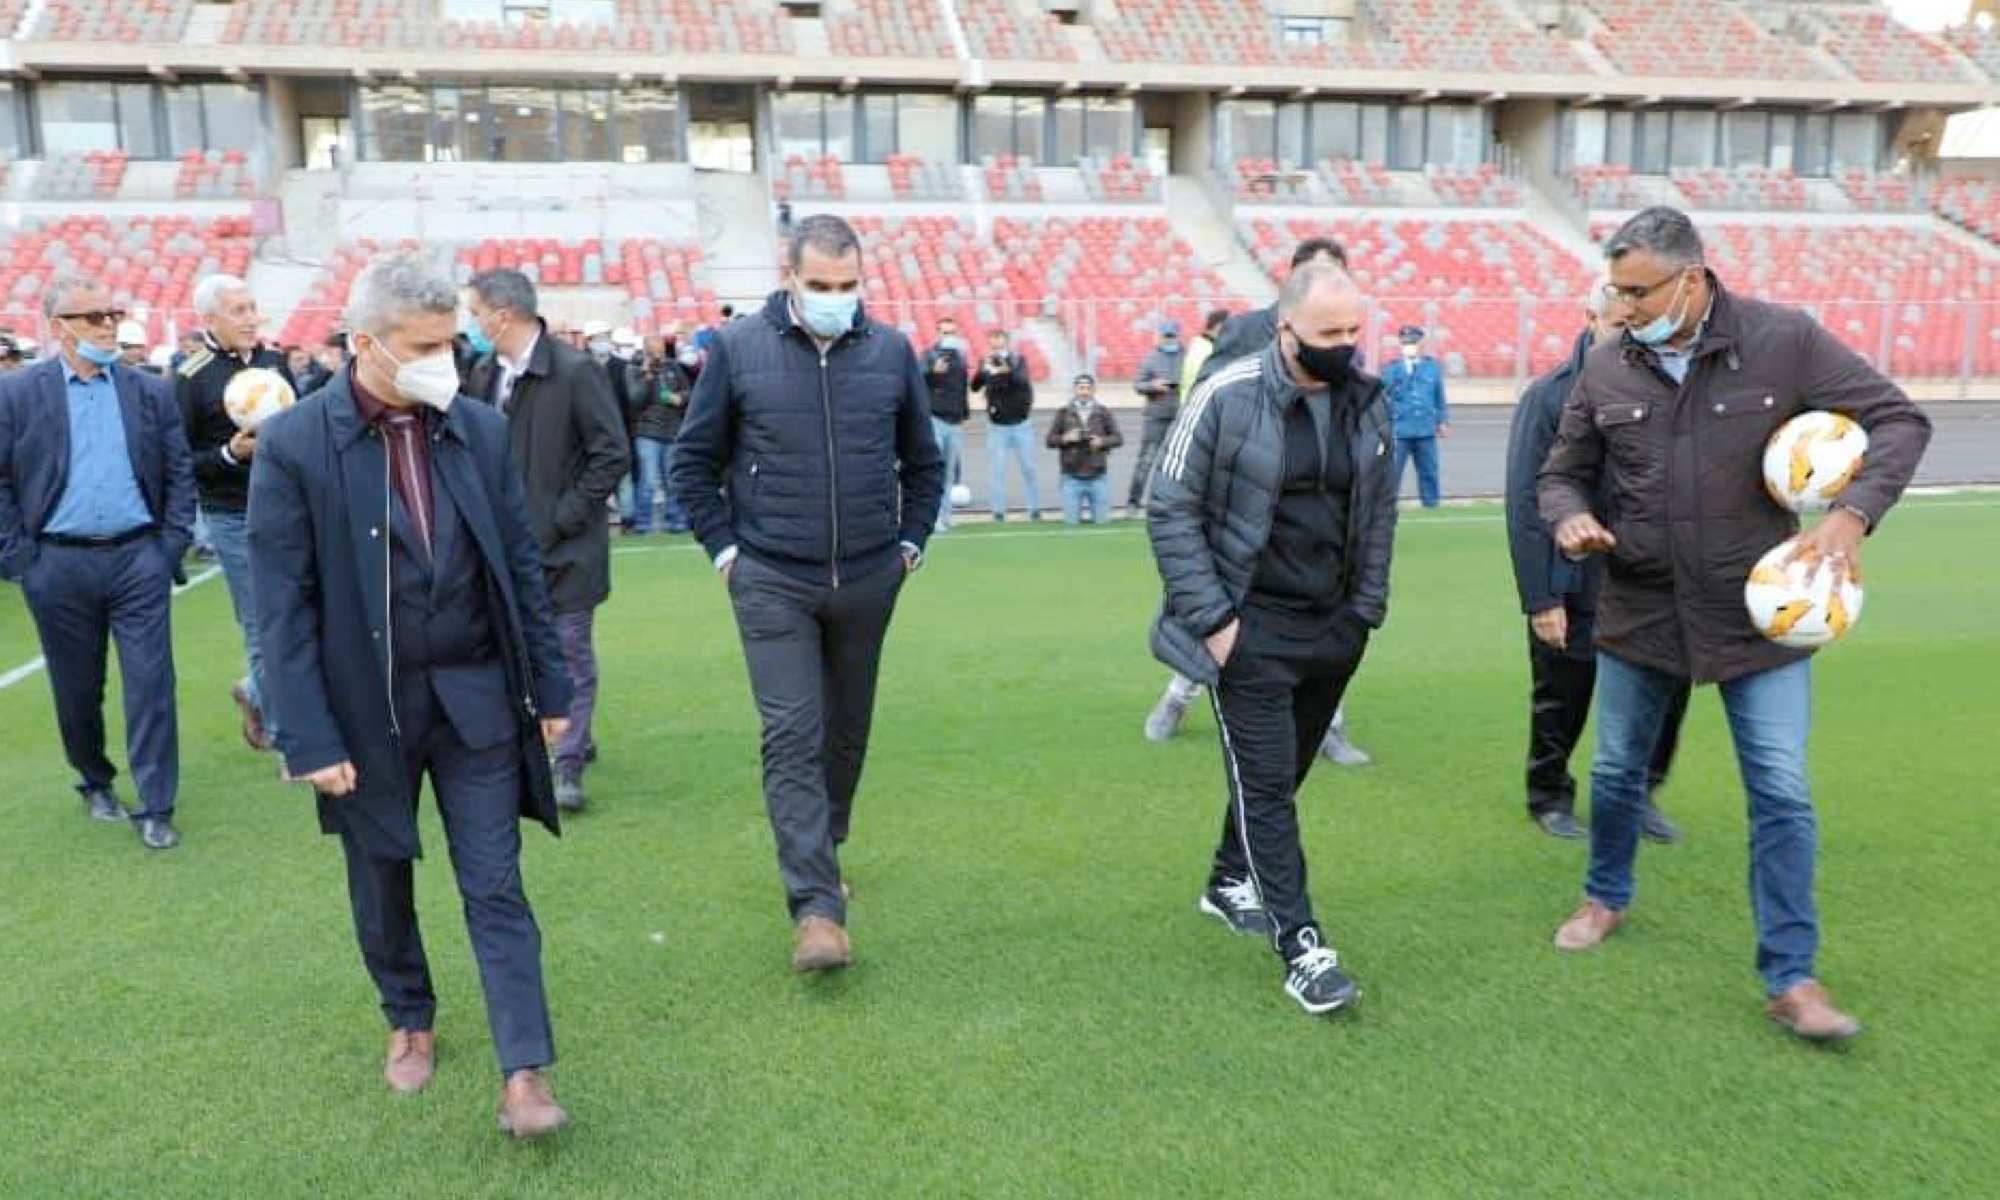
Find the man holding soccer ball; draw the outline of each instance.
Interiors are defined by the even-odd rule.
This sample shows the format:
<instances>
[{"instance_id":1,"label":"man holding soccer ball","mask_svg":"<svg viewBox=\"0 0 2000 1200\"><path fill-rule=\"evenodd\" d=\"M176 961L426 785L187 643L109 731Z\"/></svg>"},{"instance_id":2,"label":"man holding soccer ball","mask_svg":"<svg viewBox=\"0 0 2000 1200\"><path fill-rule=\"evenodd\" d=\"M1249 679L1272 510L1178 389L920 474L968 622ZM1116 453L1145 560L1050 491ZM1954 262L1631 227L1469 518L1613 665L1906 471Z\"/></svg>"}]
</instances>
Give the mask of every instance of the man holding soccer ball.
<instances>
[{"instance_id":1,"label":"man holding soccer ball","mask_svg":"<svg viewBox=\"0 0 2000 1200\"><path fill-rule=\"evenodd\" d=\"M1744 604L1745 581L1762 555L1797 532L1797 518L1766 495L1760 463L1770 434L1801 411L1831 410L1855 419L1869 435L1868 455L1824 519L1796 542L1795 559L1843 578L1859 572L1859 546L1908 485L1930 437L1930 422L1899 389L1802 312L1730 294L1706 267L1701 239L1685 213L1658 206L1635 215L1606 242L1609 307L1627 330L1589 351L1539 479L1540 510L1565 555L1606 554L1606 577L1598 611L1598 739L1592 775L1591 857L1582 904L1555 933L1557 948L1575 952L1597 947L1622 924L1634 896L1633 872L1649 762L1670 699L1686 682L1719 684L1749 801L1752 906L1758 933L1757 967L1766 988L1770 1018L1808 1041L1842 1041L1861 1030L1813 976L1819 926L1812 893L1817 829L1806 776L1811 651L1778 644L1758 631ZM1591 510L1602 481L1617 516L1608 529Z\"/></svg>"}]
</instances>

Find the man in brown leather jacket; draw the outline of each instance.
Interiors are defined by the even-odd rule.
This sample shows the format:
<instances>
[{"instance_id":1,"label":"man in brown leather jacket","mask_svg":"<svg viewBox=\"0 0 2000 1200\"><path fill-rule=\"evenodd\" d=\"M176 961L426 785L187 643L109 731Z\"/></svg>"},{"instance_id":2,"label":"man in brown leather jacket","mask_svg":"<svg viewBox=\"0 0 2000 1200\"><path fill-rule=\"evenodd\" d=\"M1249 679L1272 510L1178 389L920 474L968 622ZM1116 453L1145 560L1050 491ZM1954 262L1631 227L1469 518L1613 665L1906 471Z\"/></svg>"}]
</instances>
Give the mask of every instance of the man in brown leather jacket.
<instances>
[{"instance_id":1,"label":"man in brown leather jacket","mask_svg":"<svg viewBox=\"0 0 2000 1200\"><path fill-rule=\"evenodd\" d=\"M1817 827L1805 770L1811 701L1809 653L1768 642L1751 624L1742 595L1747 574L1761 555L1798 531L1798 521L1762 491L1761 457L1770 435L1788 419L1810 409L1834 410L1858 420L1871 438L1866 461L1830 513L1800 541L1799 557L1858 575L1860 545L1908 485L1930 436L1930 423L1902 391L1802 312L1730 294L1705 266L1701 239L1686 214L1663 206L1638 213L1606 242L1610 308L1628 324L1624 335L1589 351L1539 479L1539 507L1564 554L1609 556L1598 612L1598 739L1592 777L1591 859L1583 903L1556 933L1556 946L1571 951L1596 947L1621 924L1633 895L1633 869L1650 757L1671 698L1686 682L1719 684L1750 801L1752 907L1758 931L1757 966L1770 998L1767 1015L1802 1038L1835 1042L1859 1033L1860 1022L1838 1010L1812 974L1819 933L1813 895ZM1608 529L1591 510L1603 482L1617 517Z\"/></svg>"}]
</instances>

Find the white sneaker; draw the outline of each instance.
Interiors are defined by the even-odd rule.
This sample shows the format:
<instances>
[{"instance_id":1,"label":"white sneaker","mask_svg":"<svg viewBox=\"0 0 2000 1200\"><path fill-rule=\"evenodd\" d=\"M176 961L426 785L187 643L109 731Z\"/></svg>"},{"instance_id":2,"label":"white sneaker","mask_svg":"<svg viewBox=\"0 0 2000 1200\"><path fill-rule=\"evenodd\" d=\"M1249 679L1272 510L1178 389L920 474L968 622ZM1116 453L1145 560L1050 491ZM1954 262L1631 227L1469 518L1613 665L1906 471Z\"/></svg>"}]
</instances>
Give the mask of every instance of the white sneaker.
<instances>
[{"instance_id":1,"label":"white sneaker","mask_svg":"<svg viewBox=\"0 0 2000 1200\"><path fill-rule=\"evenodd\" d=\"M1372 757L1352 744L1339 726L1330 727L1319 749L1320 755L1335 764L1343 766L1363 766L1372 763Z\"/></svg>"},{"instance_id":2,"label":"white sneaker","mask_svg":"<svg viewBox=\"0 0 2000 1200\"><path fill-rule=\"evenodd\" d=\"M1185 717L1192 699L1179 697L1169 688L1155 705L1145 722L1144 735L1150 742L1163 743L1170 741L1176 734Z\"/></svg>"}]
</instances>

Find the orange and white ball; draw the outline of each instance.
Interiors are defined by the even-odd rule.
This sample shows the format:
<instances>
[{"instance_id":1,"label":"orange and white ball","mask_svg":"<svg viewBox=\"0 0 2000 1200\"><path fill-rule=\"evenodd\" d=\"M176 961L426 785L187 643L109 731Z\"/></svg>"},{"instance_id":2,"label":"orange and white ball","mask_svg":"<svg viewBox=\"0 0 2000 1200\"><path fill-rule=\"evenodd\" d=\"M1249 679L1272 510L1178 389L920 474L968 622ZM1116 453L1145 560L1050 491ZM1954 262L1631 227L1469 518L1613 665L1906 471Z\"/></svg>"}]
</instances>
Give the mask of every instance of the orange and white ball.
<instances>
[{"instance_id":1,"label":"orange and white ball","mask_svg":"<svg viewBox=\"0 0 2000 1200\"><path fill-rule=\"evenodd\" d=\"M1766 490L1777 504L1795 513L1826 511L1862 466L1868 445L1868 435L1857 422L1839 413L1813 410L1787 421L1770 437L1763 459L1763 473Z\"/></svg>"},{"instance_id":2,"label":"orange and white ball","mask_svg":"<svg viewBox=\"0 0 2000 1200\"><path fill-rule=\"evenodd\" d=\"M296 403L295 391L280 373L266 368L249 368L236 373L225 388L224 405L226 412L239 429L245 432L254 432L266 420Z\"/></svg>"},{"instance_id":3,"label":"orange and white ball","mask_svg":"<svg viewBox=\"0 0 2000 1200\"><path fill-rule=\"evenodd\" d=\"M1850 569L1838 573L1827 559L1810 565L1800 562L1784 562L1799 540L1795 537L1767 552L1750 572L1745 587L1745 602L1754 626L1767 638L1786 647L1809 649L1827 645L1844 637L1859 620L1863 604L1863 588Z\"/></svg>"}]
</instances>

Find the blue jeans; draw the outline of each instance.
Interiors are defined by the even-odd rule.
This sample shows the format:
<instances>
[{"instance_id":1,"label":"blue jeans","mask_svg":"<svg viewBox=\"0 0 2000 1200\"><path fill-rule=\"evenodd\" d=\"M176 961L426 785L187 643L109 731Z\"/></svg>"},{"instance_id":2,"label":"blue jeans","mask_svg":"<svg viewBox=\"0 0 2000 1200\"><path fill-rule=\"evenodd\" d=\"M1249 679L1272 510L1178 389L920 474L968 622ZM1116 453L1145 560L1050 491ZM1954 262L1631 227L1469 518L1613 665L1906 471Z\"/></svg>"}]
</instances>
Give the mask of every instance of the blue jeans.
<instances>
[{"instance_id":1,"label":"blue jeans","mask_svg":"<svg viewBox=\"0 0 2000 1200\"><path fill-rule=\"evenodd\" d=\"M674 441L640 437L635 440L636 475L637 481L628 516L637 533L652 533L667 530L684 530L687 526L686 518L672 489L665 487L667 473L670 469L675 445ZM658 521L655 520L655 494L663 489L665 498L659 502Z\"/></svg>"},{"instance_id":2,"label":"blue jeans","mask_svg":"<svg viewBox=\"0 0 2000 1200\"><path fill-rule=\"evenodd\" d=\"M1395 472L1399 491L1407 464L1413 457L1416 462L1420 501L1424 508L1437 508L1440 502L1438 439L1434 436L1424 437L1397 437L1395 451Z\"/></svg>"},{"instance_id":3,"label":"blue jeans","mask_svg":"<svg viewBox=\"0 0 2000 1200\"><path fill-rule=\"evenodd\" d=\"M989 444L991 464L992 510L996 518L1003 518L1008 509L1006 494L1005 468L1010 454L1018 461L1027 494L1027 506L1032 516L1039 518L1040 510L1038 479L1035 455L1033 422L1031 418L1014 425L989 425Z\"/></svg>"},{"instance_id":4,"label":"blue jeans","mask_svg":"<svg viewBox=\"0 0 2000 1200\"><path fill-rule=\"evenodd\" d=\"M1090 524L1101 524L1108 520L1111 496L1111 484L1108 474L1087 478L1065 475L1061 479L1061 494L1065 523L1073 525L1082 523L1081 509L1087 503L1090 509Z\"/></svg>"},{"instance_id":5,"label":"blue jeans","mask_svg":"<svg viewBox=\"0 0 2000 1200\"><path fill-rule=\"evenodd\" d=\"M945 485L935 526L938 531L951 528L952 508L950 494L951 487L957 480L963 444L963 433L960 426L932 417L932 424L935 440L943 460Z\"/></svg>"},{"instance_id":6,"label":"blue jeans","mask_svg":"<svg viewBox=\"0 0 2000 1200\"><path fill-rule=\"evenodd\" d=\"M275 735L276 729L273 717L263 698L263 660L251 586L250 562L247 541L247 515L241 511L209 510L206 515L210 544L216 552L228 589L235 617L243 637L248 670L243 684L252 704L263 714L267 731Z\"/></svg>"},{"instance_id":7,"label":"blue jeans","mask_svg":"<svg viewBox=\"0 0 2000 1200\"><path fill-rule=\"evenodd\" d=\"M1757 969L1772 997L1811 976L1819 936L1813 886L1816 851L1816 819L1809 792L1806 763L1811 710L1810 661L1804 660L1719 685L1749 805L1749 889L1758 938ZM1599 653L1597 678L1598 736L1592 779L1591 860L1585 886L1588 895L1615 910L1624 910L1634 898L1633 869L1653 750L1683 679Z\"/></svg>"}]
</instances>

